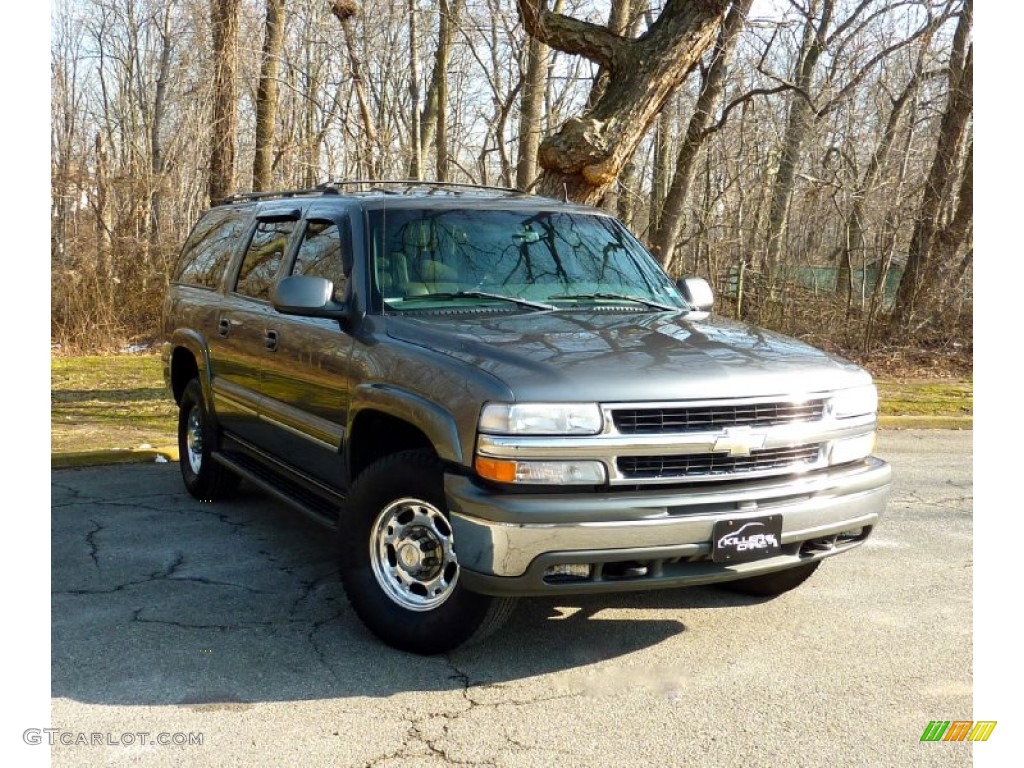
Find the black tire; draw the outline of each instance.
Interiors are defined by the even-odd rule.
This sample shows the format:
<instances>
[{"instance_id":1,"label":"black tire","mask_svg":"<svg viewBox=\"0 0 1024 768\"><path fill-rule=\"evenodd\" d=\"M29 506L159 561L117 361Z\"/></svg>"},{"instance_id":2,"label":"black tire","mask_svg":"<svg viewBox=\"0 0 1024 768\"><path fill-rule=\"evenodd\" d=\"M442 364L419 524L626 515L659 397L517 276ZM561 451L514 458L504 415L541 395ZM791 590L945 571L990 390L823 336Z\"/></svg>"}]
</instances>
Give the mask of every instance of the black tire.
<instances>
[{"instance_id":1,"label":"black tire","mask_svg":"<svg viewBox=\"0 0 1024 768\"><path fill-rule=\"evenodd\" d=\"M730 591L757 597L775 597L798 587L810 577L822 562L819 560L787 569L758 576L721 583L722 587Z\"/></svg>"},{"instance_id":2,"label":"black tire","mask_svg":"<svg viewBox=\"0 0 1024 768\"><path fill-rule=\"evenodd\" d=\"M489 597L466 590L458 580L458 566L451 529L448 522L441 463L430 451L412 450L389 455L368 466L355 480L339 519L338 529L341 579L351 605L364 624L382 641L401 650L426 655L443 653L479 641L502 626L514 609L515 599Z\"/></svg>"},{"instance_id":3,"label":"black tire","mask_svg":"<svg viewBox=\"0 0 1024 768\"><path fill-rule=\"evenodd\" d=\"M193 378L186 386L179 404L178 434L179 462L184 483L189 493L196 498L205 501L222 499L231 495L239 486L241 478L223 465L216 462L211 455L217 446L218 430L205 405L200 382ZM190 433L190 419L196 418Z\"/></svg>"}]
</instances>

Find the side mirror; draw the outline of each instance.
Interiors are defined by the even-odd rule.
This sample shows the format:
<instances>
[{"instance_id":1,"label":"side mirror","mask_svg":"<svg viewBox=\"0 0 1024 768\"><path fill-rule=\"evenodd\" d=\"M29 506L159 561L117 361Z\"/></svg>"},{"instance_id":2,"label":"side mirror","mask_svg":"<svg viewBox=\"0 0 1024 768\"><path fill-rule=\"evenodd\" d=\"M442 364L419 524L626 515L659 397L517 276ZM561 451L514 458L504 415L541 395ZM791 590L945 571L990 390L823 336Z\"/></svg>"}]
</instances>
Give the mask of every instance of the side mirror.
<instances>
[{"instance_id":1,"label":"side mirror","mask_svg":"<svg viewBox=\"0 0 1024 768\"><path fill-rule=\"evenodd\" d=\"M272 304L277 311L286 314L301 316L341 319L348 317L348 305L332 300L334 288L332 280L317 276L289 276L280 280L273 289L271 297Z\"/></svg>"},{"instance_id":2,"label":"side mirror","mask_svg":"<svg viewBox=\"0 0 1024 768\"><path fill-rule=\"evenodd\" d=\"M689 305L696 311L710 312L714 303L714 297L712 289L708 282L703 278L697 277L684 277L677 280L676 285Z\"/></svg>"}]
</instances>

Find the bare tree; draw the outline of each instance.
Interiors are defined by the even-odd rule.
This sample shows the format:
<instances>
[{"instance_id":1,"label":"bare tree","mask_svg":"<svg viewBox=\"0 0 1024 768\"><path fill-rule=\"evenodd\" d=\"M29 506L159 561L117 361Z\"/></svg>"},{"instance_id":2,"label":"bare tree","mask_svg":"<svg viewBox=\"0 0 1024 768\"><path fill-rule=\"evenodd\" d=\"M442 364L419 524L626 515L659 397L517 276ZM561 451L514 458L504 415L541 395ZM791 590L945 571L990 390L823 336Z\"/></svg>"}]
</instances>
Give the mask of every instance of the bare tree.
<instances>
[{"instance_id":1,"label":"bare tree","mask_svg":"<svg viewBox=\"0 0 1024 768\"><path fill-rule=\"evenodd\" d=\"M682 230L686 202L696 169L696 157L705 144L725 89L728 66L753 0L738 0L729 11L719 33L710 64L702 80L700 94L680 146L671 185L666 197L663 215L659 227L654 228L649 238L655 253L666 268L672 267L675 244Z\"/></svg>"},{"instance_id":2,"label":"bare tree","mask_svg":"<svg viewBox=\"0 0 1024 768\"><path fill-rule=\"evenodd\" d=\"M266 0L266 16L262 59L256 103L255 130L255 153L253 167L253 190L260 191L271 188L274 144L277 116L279 66L284 38L284 20L285 0Z\"/></svg>"},{"instance_id":3,"label":"bare tree","mask_svg":"<svg viewBox=\"0 0 1024 768\"><path fill-rule=\"evenodd\" d=\"M362 143L365 168L364 177L375 178L379 172L379 165L376 158L379 146L376 129L363 76L362 64L356 46L356 36L352 28L351 19L359 10L354 0L332 0L331 11L341 24L351 70L352 80L359 108L365 139Z\"/></svg>"},{"instance_id":4,"label":"bare tree","mask_svg":"<svg viewBox=\"0 0 1024 768\"><path fill-rule=\"evenodd\" d=\"M435 157L446 156L446 149L438 149L435 143L438 129L443 119L438 114L444 112L447 93L447 66L464 0L444 0L438 7L438 40L431 77L421 117L421 152L425 157L431 145L435 145ZM437 178L442 179L439 173Z\"/></svg>"},{"instance_id":5,"label":"bare tree","mask_svg":"<svg viewBox=\"0 0 1024 768\"><path fill-rule=\"evenodd\" d=\"M582 55L608 70L608 84L596 102L582 116L566 121L555 135L547 137L540 146L539 161L544 171L539 187L542 192L556 195L563 190L575 201L597 204L617 178L666 101L710 45L727 7L727 0L667 0L659 17L642 37L630 41L604 27L547 10L545 0L516 0L521 19L531 35L564 52Z\"/></svg>"},{"instance_id":6,"label":"bare tree","mask_svg":"<svg viewBox=\"0 0 1024 768\"><path fill-rule=\"evenodd\" d=\"M410 166L410 177L418 180L423 178L422 128L421 123L420 90L418 56L418 29L416 0L408 0L409 27L410 81L409 89L411 101L412 125L412 156Z\"/></svg>"},{"instance_id":7,"label":"bare tree","mask_svg":"<svg viewBox=\"0 0 1024 768\"><path fill-rule=\"evenodd\" d=\"M968 153L959 188L960 204L954 207L950 199L956 199L958 173L973 110L973 45L971 38L973 15L973 0L965 0L954 38L949 67L949 98L941 121L932 162L916 219L906 267L897 295L896 324L902 331L913 331L935 316L924 311L941 306L947 292L944 278L951 272L950 256L967 240L973 208L973 154ZM953 217L946 220L946 210L955 210Z\"/></svg>"},{"instance_id":8,"label":"bare tree","mask_svg":"<svg viewBox=\"0 0 1024 768\"><path fill-rule=\"evenodd\" d=\"M531 37L526 48L526 71L522 89L521 111L520 115L518 157L516 168L516 187L523 190L530 188L537 174L537 154L539 149L542 127L545 96L547 88L548 46L536 37ZM562 1L556 2L556 13Z\"/></svg>"},{"instance_id":9,"label":"bare tree","mask_svg":"<svg viewBox=\"0 0 1024 768\"><path fill-rule=\"evenodd\" d=\"M233 193L235 188L235 173L234 168L236 144L237 120L236 90L237 40L240 0L211 0L211 20L213 43L214 81L213 113L210 140L209 196L211 200L221 199Z\"/></svg>"},{"instance_id":10,"label":"bare tree","mask_svg":"<svg viewBox=\"0 0 1024 768\"><path fill-rule=\"evenodd\" d=\"M173 255L204 207L235 190L235 169L253 168L253 186L295 188L329 177L436 177L526 187L550 195L599 202L643 235L647 226L655 249L673 271L695 269L716 283L721 309L791 333L865 349L896 327L895 341L934 328L940 318L969 346L967 325L972 274L973 201L969 25L956 16L965 0L802 0L764 5L742 24L746 0L456 0L356 4L357 0L55 0L51 40L52 332L55 340L90 348L153 334ZM765 258L773 214L786 210L771 290L761 290L766 274L746 269L752 255ZM824 46L809 77L799 77L820 29ZM898 306L894 310L895 279L906 253L911 255ZM274 56L267 24L276 8L281 47ZM801 141L790 142L794 107L804 112ZM792 175L789 195L778 197L779 170ZM858 279L859 269L883 272L875 287ZM850 286L860 286L860 301L850 301ZM212 55L211 40L230 55Z\"/></svg>"}]
</instances>

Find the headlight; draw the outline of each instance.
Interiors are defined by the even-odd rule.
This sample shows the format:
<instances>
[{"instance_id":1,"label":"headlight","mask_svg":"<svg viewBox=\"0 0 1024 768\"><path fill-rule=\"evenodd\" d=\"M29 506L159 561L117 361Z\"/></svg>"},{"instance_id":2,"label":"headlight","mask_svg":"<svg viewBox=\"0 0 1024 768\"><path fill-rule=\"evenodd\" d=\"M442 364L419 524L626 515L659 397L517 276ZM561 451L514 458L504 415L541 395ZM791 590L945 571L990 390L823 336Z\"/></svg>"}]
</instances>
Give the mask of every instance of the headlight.
<instances>
[{"instance_id":1,"label":"headlight","mask_svg":"<svg viewBox=\"0 0 1024 768\"><path fill-rule=\"evenodd\" d=\"M482 433L511 435L588 435L600 433L602 426L602 415L597 403L494 403L485 405L481 413L479 429Z\"/></svg>"},{"instance_id":2,"label":"headlight","mask_svg":"<svg viewBox=\"0 0 1024 768\"><path fill-rule=\"evenodd\" d=\"M836 392L831 399L831 410L834 418L845 418L873 414L877 413L878 403L877 391L875 385L869 385Z\"/></svg>"},{"instance_id":3,"label":"headlight","mask_svg":"<svg viewBox=\"0 0 1024 768\"><path fill-rule=\"evenodd\" d=\"M607 480L604 465L597 461L522 461L499 459L477 456L475 460L475 468L480 476L490 480L506 483L572 485L602 485Z\"/></svg>"}]
</instances>

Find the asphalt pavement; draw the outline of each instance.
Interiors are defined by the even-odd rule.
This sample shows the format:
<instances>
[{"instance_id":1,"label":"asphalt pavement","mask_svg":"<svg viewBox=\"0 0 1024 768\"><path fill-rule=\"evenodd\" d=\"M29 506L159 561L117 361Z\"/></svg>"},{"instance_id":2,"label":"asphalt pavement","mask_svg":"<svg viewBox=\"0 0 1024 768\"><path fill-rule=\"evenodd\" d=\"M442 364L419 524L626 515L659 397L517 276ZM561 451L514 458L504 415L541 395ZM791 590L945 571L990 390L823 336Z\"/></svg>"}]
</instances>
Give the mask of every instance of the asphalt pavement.
<instances>
[{"instance_id":1,"label":"asphalt pavement","mask_svg":"<svg viewBox=\"0 0 1024 768\"><path fill-rule=\"evenodd\" d=\"M708 588L604 596L523 600L505 630L482 645L432 659L406 654L381 645L356 619L337 580L330 534L248 486L231 501L204 504L187 496L174 463L59 470L52 473L52 698L52 765L255 766L687 766L928 766L971 764L971 743L921 743L928 721L972 718L972 518L971 431L882 432L878 452L895 466L894 492L885 519L864 547L830 560L801 588L773 600L758 600Z\"/></svg>"}]
</instances>

